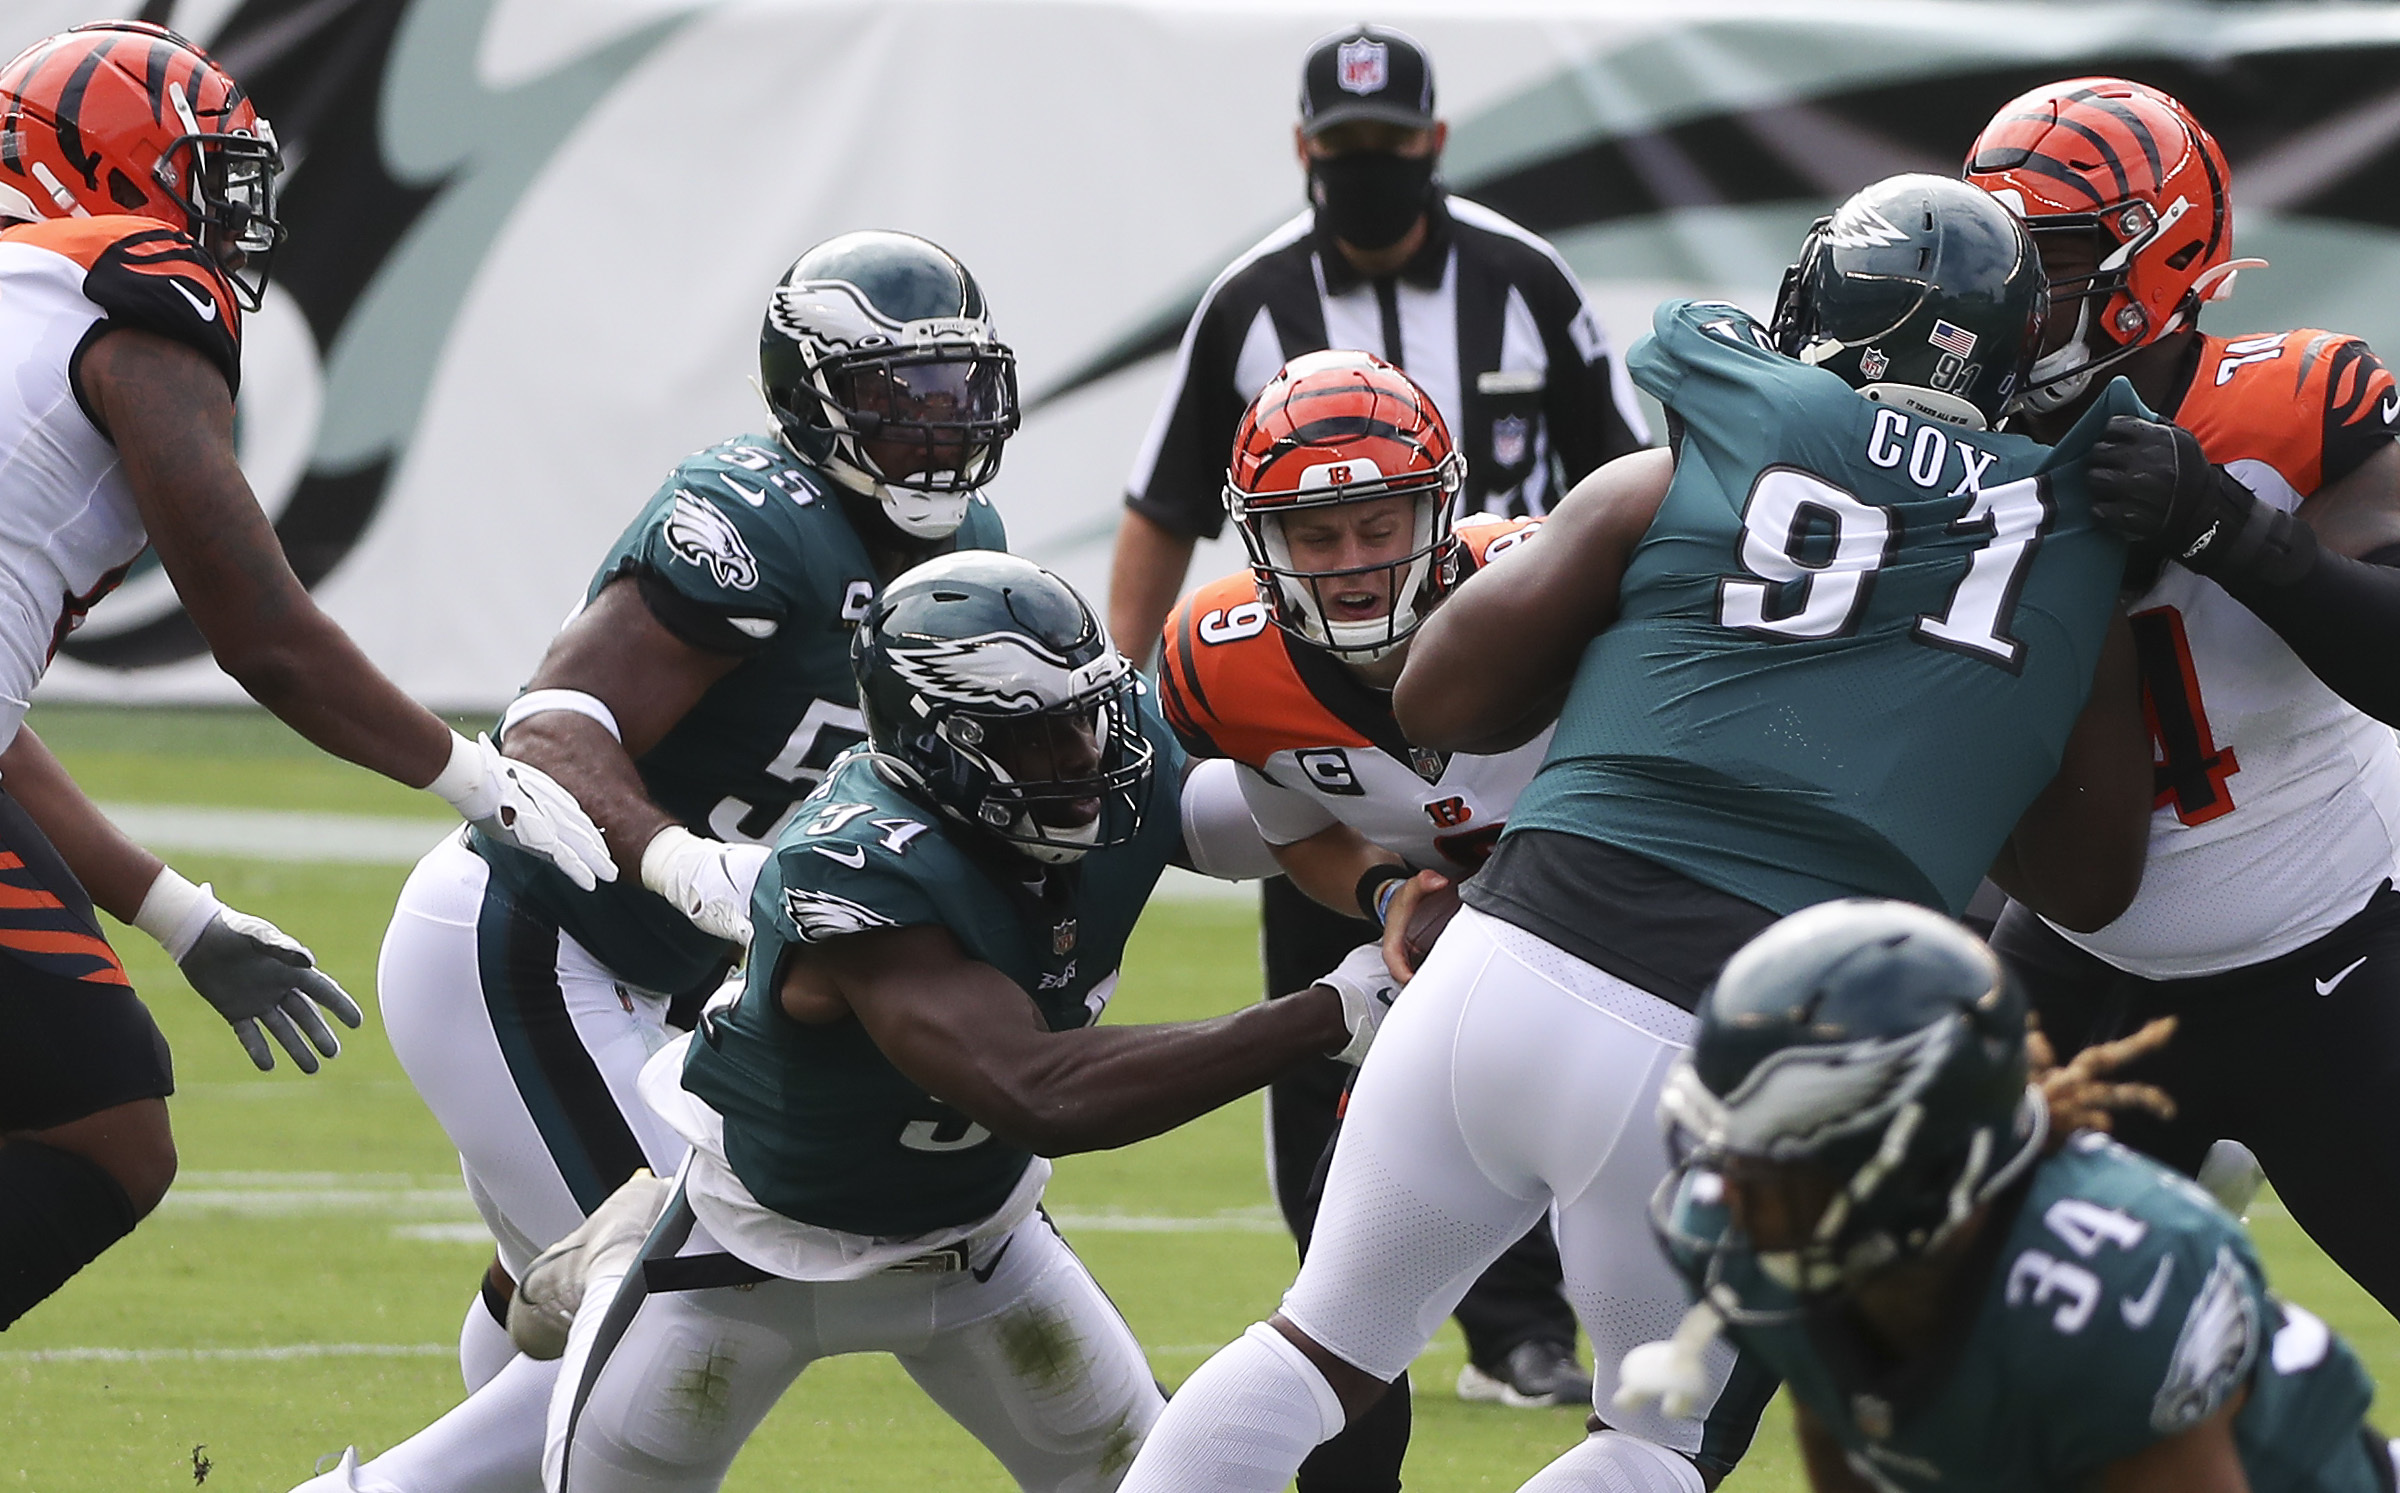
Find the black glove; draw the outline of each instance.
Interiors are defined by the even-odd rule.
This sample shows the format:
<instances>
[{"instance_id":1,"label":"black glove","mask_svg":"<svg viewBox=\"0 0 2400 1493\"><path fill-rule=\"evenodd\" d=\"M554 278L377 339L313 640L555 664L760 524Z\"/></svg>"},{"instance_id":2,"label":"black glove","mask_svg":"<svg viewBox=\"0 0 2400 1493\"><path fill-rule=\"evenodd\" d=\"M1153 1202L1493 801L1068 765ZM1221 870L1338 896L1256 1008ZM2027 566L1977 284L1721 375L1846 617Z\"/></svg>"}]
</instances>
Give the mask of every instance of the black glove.
<instances>
[{"instance_id":1,"label":"black glove","mask_svg":"<svg viewBox=\"0 0 2400 1493\"><path fill-rule=\"evenodd\" d=\"M2111 418L2087 458L2086 477L2095 524L2129 542L2138 563L2145 555L2175 560L2194 572L2230 585L2244 580L2283 585L2305 573L2314 557L2314 537L2303 523L2265 503L2225 470L2209 463L2196 438L2178 426L2124 415ZM2129 563L2129 573L2147 567Z\"/></svg>"}]
</instances>

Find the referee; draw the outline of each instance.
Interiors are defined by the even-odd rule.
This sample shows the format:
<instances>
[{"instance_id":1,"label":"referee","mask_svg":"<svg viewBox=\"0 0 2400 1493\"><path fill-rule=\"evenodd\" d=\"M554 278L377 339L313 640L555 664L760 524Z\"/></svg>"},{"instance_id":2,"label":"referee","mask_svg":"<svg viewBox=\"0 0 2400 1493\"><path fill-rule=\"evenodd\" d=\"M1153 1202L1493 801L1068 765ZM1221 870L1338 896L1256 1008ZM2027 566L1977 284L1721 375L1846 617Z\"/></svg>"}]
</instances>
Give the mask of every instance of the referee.
<instances>
[{"instance_id":1,"label":"referee","mask_svg":"<svg viewBox=\"0 0 2400 1493\"><path fill-rule=\"evenodd\" d=\"M1122 647L1145 659L1180 591L1197 540L1221 531L1227 458L1241 413L1288 359L1333 346L1370 351L1399 366L1432 396L1467 463L1461 511L1538 516L1586 473L1648 440L1630 388L1574 275L1551 245L1491 210L1445 192L1435 175L1448 127L1435 117L1432 68L1420 44L1396 31L1362 25L1319 40L1304 63L1296 142L1311 206L1237 259L1209 287L1185 332L1174 375L1135 464L1113 558L1109 626ZM1496 1263L1457 1308L1471 1358L1458 1383L1462 1396L1521 1405L1584 1403L1592 1387L1574 1359L1575 1319L1559 1292L1559 1263L1545 1223ZM1278 1202L1304 1245L1347 1071L1327 1060L1269 1088L1270 1159ZM1323 908L1279 876L1264 883L1263 948L1268 993L1300 989L1380 930ZM1408 1393L1390 1394L1301 1468L1301 1493L1380 1493L1395 1488L1408 1434Z\"/></svg>"}]
</instances>

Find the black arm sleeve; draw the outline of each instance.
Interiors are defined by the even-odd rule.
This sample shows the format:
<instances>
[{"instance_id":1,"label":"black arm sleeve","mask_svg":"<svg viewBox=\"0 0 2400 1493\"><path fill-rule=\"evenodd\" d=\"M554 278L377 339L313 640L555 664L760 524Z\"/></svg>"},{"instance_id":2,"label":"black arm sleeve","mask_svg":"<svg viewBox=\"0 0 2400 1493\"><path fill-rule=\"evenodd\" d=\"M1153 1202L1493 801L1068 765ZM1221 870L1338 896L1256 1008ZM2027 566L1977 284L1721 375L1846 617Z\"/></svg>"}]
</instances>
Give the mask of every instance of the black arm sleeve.
<instances>
[{"instance_id":1,"label":"black arm sleeve","mask_svg":"<svg viewBox=\"0 0 2400 1493\"><path fill-rule=\"evenodd\" d=\"M1537 303L1549 367L1543 398L1547 426L1570 487L1604 463L1644 447L1645 441L1635 428L1639 412L1619 404L1614 373L1615 354L1579 286L1562 278L1560 284L1547 288Z\"/></svg>"},{"instance_id":2,"label":"black arm sleeve","mask_svg":"<svg viewBox=\"0 0 2400 1493\"><path fill-rule=\"evenodd\" d=\"M2400 654L2400 545L2391 545L2356 560L2317 546L2315 558L2295 581L2278 586L2237 578L2226 589L2269 625L2325 685L2358 710L2386 724L2400 726L2400 670L2393 662Z\"/></svg>"},{"instance_id":3,"label":"black arm sleeve","mask_svg":"<svg viewBox=\"0 0 2400 1493\"><path fill-rule=\"evenodd\" d=\"M726 615L683 593L649 566L628 560L618 574L631 576L649 612L667 631L690 646L710 652L745 657L762 649L769 639L744 633Z\"/></svg>"},{"instance_id":4,"label":"black arm sleeve","mask_svg":"<svg viewBox=\"0 0 2400 1493\"><path fill-rule=\"evenodd\" d=\"M1191 538L1215 538L1225 523L1222 492L1233 437L1245 408L1232 374L1242 328L1230 327L1227 301L1219 294L1201 303L1188 330L1175 381L1164 394L1154 433L1155 451L1145 445L1146 464L1138 466L1127 485L1126 506L1172 533Z\"/></svg>"}]
</instances>

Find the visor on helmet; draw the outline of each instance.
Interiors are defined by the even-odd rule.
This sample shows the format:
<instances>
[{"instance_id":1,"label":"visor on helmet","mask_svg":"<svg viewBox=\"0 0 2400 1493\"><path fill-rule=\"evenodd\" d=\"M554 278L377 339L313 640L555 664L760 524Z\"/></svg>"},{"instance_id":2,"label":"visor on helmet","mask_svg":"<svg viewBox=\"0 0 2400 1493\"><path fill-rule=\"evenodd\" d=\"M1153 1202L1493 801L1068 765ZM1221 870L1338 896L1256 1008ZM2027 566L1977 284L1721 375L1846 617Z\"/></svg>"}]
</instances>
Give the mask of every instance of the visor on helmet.
<instances>
[{"instance_id":1,"label":"visor on helmet","mask_svg":"<svg viewBox=\"0 0 2400 1493\"><path fill-rule=\"evenodd\" d=\"M1013 355L1005 350L937 346L905 352L877 350L828 361L825 376L827 410L848 430L859 466L882 484L922 492L967 492L985 485L996 473L1004 443L1019 423Z\"/></svg>"}]
</instances>

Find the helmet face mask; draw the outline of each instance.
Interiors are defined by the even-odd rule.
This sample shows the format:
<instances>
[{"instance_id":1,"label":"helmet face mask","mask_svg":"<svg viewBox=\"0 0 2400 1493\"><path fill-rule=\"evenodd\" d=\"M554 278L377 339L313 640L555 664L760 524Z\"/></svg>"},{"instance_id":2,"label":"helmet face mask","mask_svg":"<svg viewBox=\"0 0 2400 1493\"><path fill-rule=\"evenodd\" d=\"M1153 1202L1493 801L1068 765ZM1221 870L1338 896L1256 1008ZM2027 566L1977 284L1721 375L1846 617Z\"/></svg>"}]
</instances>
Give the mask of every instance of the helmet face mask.
<instances>
[{"instance_id":1,"label":"helmet face mask","mask_svg":"<svg viewBox=\"0 0 2400 1493\"><path fill-rule=\"evenodd\" d=\"M1013 352L998 340L979 288L964 266L936 246L903 233L863 232L839 236L809 251L792 266L774 292L761 330L761 390L792 450L861 496L875 498L894 527L917 541L944 538L962 523L970 496L996 476L1005 444L1020 420Z\"/></svg>"},{"instance_id":2,"label":"helmet face mask","mask_svg":"<svg viewBox=\"0 0 2400 1493\"><path fill-rule=\"evenodd\" d=\"M274 133L233 80L201 50L160 26L112 20L78 27L37 42L0 69L0 216L31 219L118 214L148 215L188 233L222 263L243 307L254 310L262 303L273 251L285 234L275 215L275 183L282 161Z\"/></svg>"},{"instance_id":3,"label":"helmet face mask","mask_svg":"<svg viewBox=\"0 0 2400 1493\"><path fill-rule=\"evenodd\" d=\"M1399 650L1460 576L1462 565L1449 513L1464 479L1464 464L1430 399L1395 368L1364 353L1336 351L1306 355L1283 369L1246 412L1237 433L1224 498L1251 562L1261 601L1276 626L1355 665L1376 662ZM1347 564L1320 562L1353 557L1363 550L1370 557ZM1405 519L1393 512L1393 500L1405 499Z\"/></svg>"},{"instance_id":4,"label":"helmet face mask","mask_svg":"<svg viewBox=\"0 0 2400 1493\"><path fill-rule=\"evenodd\" d=\"M1872 400L1900 405L1928 418L1983 429L1997 423L2021 391L2039 347L2048 298L2042 263L2021 221L1992 196L1948 178L1907 174L1870 185L1813 226L1779 292L1769 334L1778 352L1833 372Z\"/></svg>"},{"instance_id":5,"label":"helmet face mask","mask_svg":"<svg viewBox=\"0 0 2400 1493\"><path fill-rule=\"evenodd\" d=\"M1110 644L1096 617L1066 583L1029 561L995 552L964 551L918 565L885 588L854 636L852 656L871 749L943 814L1035 861L1060 865L1135 838L1142 826L1156 755L1140 726L1138 673Z\"/></svg>"},{"instance_id":6,"label":"helmet face mask","mask_svg":"<svg viewBox=\"0 0 2400 1493\"><path fill-rule=\"evenodd\" d=\"M1937 1254L1979 1208L2015 1183L2038 1156L2047 1133L2047 1107L2027 1083L2024 1002L1979 940L1925 908L1860 899L1811 908L1778 923L1733 958L1700 1008L1701 1028L1690 1057L1671 1075L1660 1102L1675 1163L1652 1200L1652 1224L1678 1265L1729 1321L1790 1321L1897 1265ZM1783 1293L1777 1302L1752 1300L1729 1267L1743 1259Z\"/></svg>"}]
</instances>

